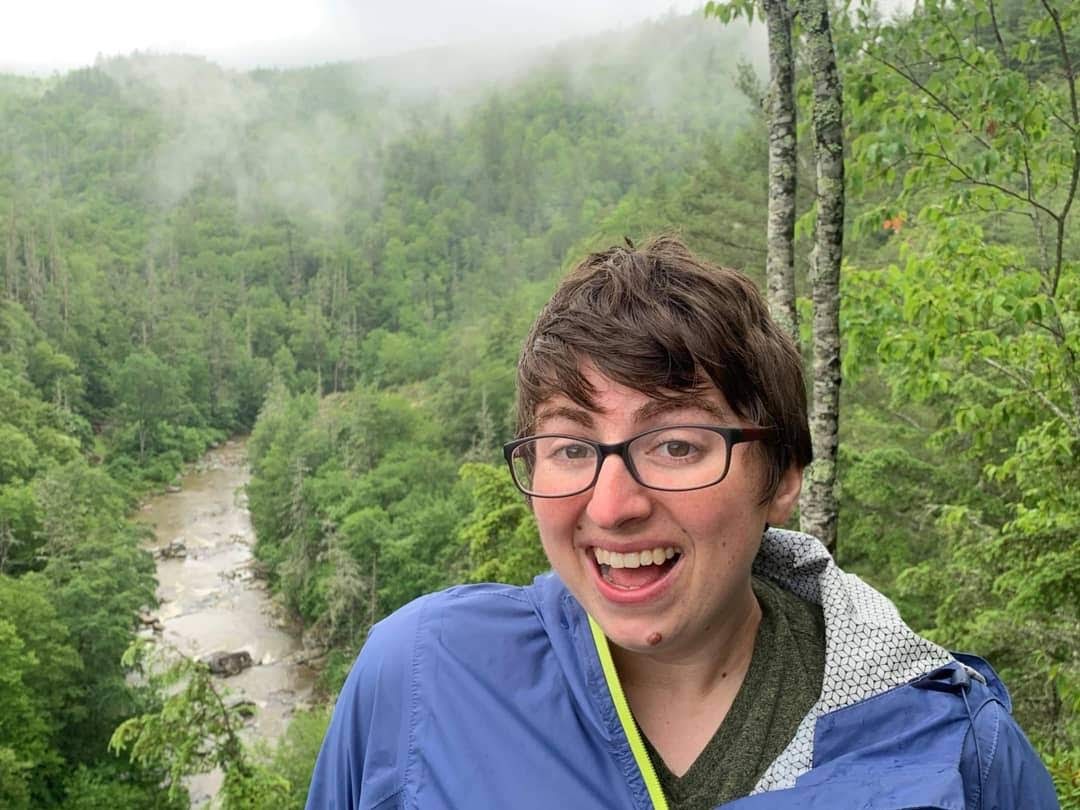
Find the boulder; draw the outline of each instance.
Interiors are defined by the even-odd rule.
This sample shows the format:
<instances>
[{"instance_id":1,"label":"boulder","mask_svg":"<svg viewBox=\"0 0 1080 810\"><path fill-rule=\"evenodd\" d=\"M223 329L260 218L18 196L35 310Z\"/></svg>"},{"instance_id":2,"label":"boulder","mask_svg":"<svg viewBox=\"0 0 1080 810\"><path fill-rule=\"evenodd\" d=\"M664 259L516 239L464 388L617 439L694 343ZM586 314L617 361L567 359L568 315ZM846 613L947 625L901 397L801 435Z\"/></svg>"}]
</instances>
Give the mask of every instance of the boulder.
<instances>
[{"instance_id":1,"label":"boulder","mask_svg":"<svg viewBox=\"0 0 1080 810\"><path fill-rule=\"evenodd\" d=\"M224 677L236 675L253 665L253 660L249 652L243 650L233 652L216 651L202 660L210 669L213 674Z\"/></svg>"},{"instance_id":2,"label":"boulder","mask_svg":"<svg viewBox=\"0 0 1080 810\"><path fill-rule=\"evenodd\" d=\"M159 551L159 556L163 559L181 559L187 557L187 551L186 544L180 539L171 541L168 545L162 547Z\"/></svg>"},{"instance_id":3,"label":"boulder","mask_svg":"<svg viewBox=\"0 0 1080 810\"><path fill-rule=\"evenodd\" d=\"M145 611L141 611L138 616L140 624L151 629L153 633L159 634L163 632L164 628L163 624L159 618Z\"/></svg>"}]
</instances>

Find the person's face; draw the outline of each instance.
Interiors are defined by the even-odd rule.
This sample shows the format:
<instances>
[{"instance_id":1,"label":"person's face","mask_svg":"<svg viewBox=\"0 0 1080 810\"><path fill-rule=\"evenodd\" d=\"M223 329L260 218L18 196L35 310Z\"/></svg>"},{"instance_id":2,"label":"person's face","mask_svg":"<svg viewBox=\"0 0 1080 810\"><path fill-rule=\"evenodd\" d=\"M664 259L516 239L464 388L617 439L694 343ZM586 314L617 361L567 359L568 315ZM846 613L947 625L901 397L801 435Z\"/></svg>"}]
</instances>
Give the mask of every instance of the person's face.
<instances>
[{"instance_id":1,"label":"person's face","mask_svg":"<svg viewBox=\"0 0 1080 810\"><path fill-rule=\"evenodd\" d=\"M753 598L750 582L751 566L766 522L780 524L789 518L801 485L801 471L794 467L784 474L776 494L765 504L760 503L766 471L760 449L744 443L733 446L730 468L723 481L703 489L675 493L650 489L637 483L617 456L606 457L594 488L572 497L531 499L543 546L553 569L613 643L629 651L680 655L704 648L728 616L743 616ZM691 400L663 404L639 391L620 385L586 366L584 375L595 388L594 409L584 409L565 396L556 396L538 405L535 433L565 433L605 443L619 442L650 428L681 424L708 424L735 427L751 426L735 417L720 391L711 385ZM623 567L606 562L612 554L623 554ZM652 552L652 566L642 560L642 551Z\"/></svg>"}]
</instances>

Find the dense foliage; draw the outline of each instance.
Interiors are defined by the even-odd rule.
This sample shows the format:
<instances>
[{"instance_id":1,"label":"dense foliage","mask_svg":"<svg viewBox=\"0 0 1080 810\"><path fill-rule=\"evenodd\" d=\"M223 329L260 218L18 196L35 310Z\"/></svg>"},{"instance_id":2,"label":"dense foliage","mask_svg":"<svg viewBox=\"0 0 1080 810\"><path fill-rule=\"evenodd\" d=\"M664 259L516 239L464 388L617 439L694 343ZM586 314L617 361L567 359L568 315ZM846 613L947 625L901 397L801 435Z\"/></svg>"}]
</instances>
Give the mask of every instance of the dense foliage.
<instances>
[{"instance_id":1,"label":"dense foliage","mask_svg":"<svg viewBox=\"0 0 1080 810\"><path fill-rule=\"evenodd\" d=\"M892 458L892 469L917 469L931 458L936 469L904 484L930 487L921 506L921 534L932 539L898 560L897 594L922 606L921 622L935 639L988 656L1013 688L1016 710L1075 806L1080 779L1080 542L1080 467L1076 462L1080 436L1080 248L1073 210L1080 179L1080 110L1076 89L1080 34L1080 9L1074 4L929 2L903 26L882 25L865 11L855 17L846 60L853 131L852 160L866 189L885 196L865 213L864 224L885 223L895 252L891 261L876 264L854 257L847 279L849 364L857 380L862 370L886 382L892 406L910 415L907 436L918 439ZM870 458L886 448L866 448Z\"/></svg>"},{"instance_id":2,"label":"dense foliage","mask_svg":"<svg viewBox=\"0 0 1080 810\"><path fill-rule=\"evenodd\" d=\"M491 79L407 82L403 62L234 73L190 57L136 55L48 79L0 80L0 662L0 805L7 807L187 806L180 778L216 763L228 774L225 806L299 806L327 713L302 714L274 753L252 754L233 735L233 709L205 670L183 661L170 673L146 669L130 646L138 610L154 601L153 565L127 515L143 489L165 483L220 436L252 430L250 504L262 560L276 592L329 652L323 685L333 694L372 623L422 592L469 580L527 581L546 566L529 511L498 463L498 447L512 429L513 362L530 320L568 263L590 249L675 228L703 255L762 276L767 152L754 69L736 61L745 28L677 16L613 37L579 41ZM1018 715L1053 769L1066 807L1080 807L1080 561L1077 557L1080 291L1075 221L1076 103L1063 65L1080 63L1075 4L975 3L936 1L893 25L853 3L835 32L847 90L849 204L855 208L844 280L845 379L841 453L840 562L895 598L911 625L946 644L986 654L1012 687ZM797 266L805 273L805 233Z\"/></svg>"}]
</instances>

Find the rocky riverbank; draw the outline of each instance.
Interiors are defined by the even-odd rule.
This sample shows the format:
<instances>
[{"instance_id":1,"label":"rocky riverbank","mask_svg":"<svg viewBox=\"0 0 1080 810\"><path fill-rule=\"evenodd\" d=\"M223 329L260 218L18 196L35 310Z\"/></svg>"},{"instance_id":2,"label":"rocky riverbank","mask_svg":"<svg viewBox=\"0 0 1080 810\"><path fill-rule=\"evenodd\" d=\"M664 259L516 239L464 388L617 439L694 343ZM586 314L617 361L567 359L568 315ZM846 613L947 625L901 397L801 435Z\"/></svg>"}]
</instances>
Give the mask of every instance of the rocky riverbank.
<instances>
[{"instance_id":1,"label":"rocky riverbank","mask_svg":"<svg viewBox=\"0 0 1080 810\"><path fill-rule=\"evenodd\" d=\"M243 442L232 441L208 453L170 492L151 498L140 511L139 520L153 527L155 536L149 547L157 562L159 609L143 617L145 632L191 656L205 660L239 701L254 707L247 731L253 739L273 743L284 731L291 713L308 705L316 673L311 664L319 652L303 648L299 630L273 601L251 555L254 538L244 488L249 478ZM210 774L189 784L193 802L199 805L215 793L220 783L220 774Z\"/></svg>"}]
</instances>

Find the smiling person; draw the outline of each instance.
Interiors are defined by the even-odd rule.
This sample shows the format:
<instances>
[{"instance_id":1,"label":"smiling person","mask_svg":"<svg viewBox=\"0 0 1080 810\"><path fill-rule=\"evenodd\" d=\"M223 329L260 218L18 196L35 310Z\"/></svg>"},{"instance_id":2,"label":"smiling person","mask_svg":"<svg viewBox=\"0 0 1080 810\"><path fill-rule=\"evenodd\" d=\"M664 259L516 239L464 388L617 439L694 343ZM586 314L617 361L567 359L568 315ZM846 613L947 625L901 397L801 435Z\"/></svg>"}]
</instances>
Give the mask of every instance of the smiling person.
<instances>
[{"instance_id":1,"label":"smiling person","mask_svg":"<svg viewBox=\"0 0 1080 810\"><path fill-rule=\"evenodd\" d=\"M739 273L703 264L675 239L663 238L640 250L617 248L588 257L562 283L526 338L518 369L518 437L504 447L511 475L531 505L552 570L526 587L487 585L457 587L416 600L373 628L339 698L312 782L308 808L730 808L734 810L805 808L1057 808L1050 777L1011 717L1005 689L985 661L948 652L909 630L886 599L837 567L817 539L777 528L791 518L811 452L801 360L796 347L772 320L754 283Z\"/></svg>"}]
</instances>

